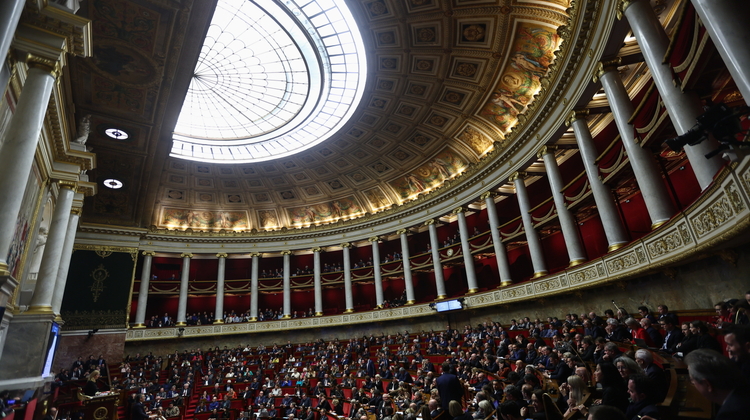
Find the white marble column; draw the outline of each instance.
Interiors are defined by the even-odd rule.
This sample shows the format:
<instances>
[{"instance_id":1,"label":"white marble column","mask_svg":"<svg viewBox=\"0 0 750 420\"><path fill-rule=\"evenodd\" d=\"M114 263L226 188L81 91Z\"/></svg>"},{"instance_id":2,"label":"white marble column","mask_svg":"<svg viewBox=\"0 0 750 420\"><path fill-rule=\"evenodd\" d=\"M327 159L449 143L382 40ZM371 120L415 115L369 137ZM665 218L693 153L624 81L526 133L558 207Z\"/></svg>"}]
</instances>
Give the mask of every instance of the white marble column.
<instances>
[{"instance_id":1,"label":"white marble column","mask_svg":"<svg viewBox=\"0 0 750 420\"><path fill-rule=\"evenodd\" d=\"M252 259L251 272L251 282L250 321L253 322L258 320L259 284L259 259L262 254L255 252L250 254Z\"/></svg>"},{"instance_id":2,"label":"white marble column","mask_svg":"<svg viewBox=\"0 0 750 420\"><path fill-rule=\"evenodd\" d=\"M493 246L495 253L500 279L501 280L500 287L509 286L512 282L510 268L505 247L502 241L499 229L499 220L496 205L494 201L492 192L489 191L482 194L481 198L485 200L487 210L491 236L493 241Z\"/></svg>"},{"instance_id":3,"label":"white marble column","mask_svg":"<svg viewBox=\"0 0 750 420\"><path fill-rule=\"evenodd\" d=\"M314 261L314 296L315 316L322 316L323 314L322 286L321 281L321 257L322 247L316 247L312 249L313 253Z\"/></svg>"},{"instance_id":4,"label":"white marble column","mask_svg":"<svg viewBox=\"0 0 750 420\"><path fill-rule=\"evenodd\" d=\"M439 250L439 242L437 236L436 219L431 219L424 222L424 224L428 226L434 272L435 282L437 295L437 299L445 299L447 295L445 287L443 268L441 262Z\"/></svg>"},{"instance_id":5,"label":"white marble column","mask_svg":"<svg viewBox=\"0 0 750 420\"><path fill-rule=\"evenodd\" d=\"M217 253L216 255L218 259L217 277L216 298L214 316L214 324L223 324L224 302L226 264L226 260L228 256L226 253Z\"/></svg>"},{"instance_id":6,"label":"white marble column","mask_svg":"<svg viewBox=\"0 0 750 420\"><path fill-rule=\"evenodd\" d=\"M750 105L750 50L747 45L750 38L750 7L742 0L691 0L709 35L744 99L746 104Z\"/></svg>"},{"instance_id":7,"label":"white marble column","mask_svg":"<svg viewBox=\"0 0 750 420\"><path fill-rule=\"evenodd\" d=\"M401 229L396 232L400 237L402 250L402 261L403 267L406 298L406 304L411 305L415 303L412 271L410 265L410 254L407 233L407 229Z\"/></svg>"},{"instance_id":8,"label":"white marble column","mask_svg":"<svg viewBox=\"0 0 750 420\"><path fill-rule=\"evenodd\" d=\"M346 307L344 313L350 313L354 312L353 295L352 291L351 270L350 252L351 244L349 243L341 243L343 258L344 281L345 295L345 305Z\"/></svg>"},{"instance_id":9,"label":"white marble column","mask_svg":"<svg viewBox=\"0 0 750 420\"><path fill-rule=\"evenodd\" d=\"M4 0L0 2L0 56L2 59L0 61L4 63L9 51L10 46L14 37L14 34L18 25L22 11L26 2L25 0Z\"/></svg>"},{"instance_id":10,"label":"white marble column","mask_svg":"<svg viewBox=\"0 0 750 420\"><path fill-rule=\"evenodd\" d=\"M55 284L61 260L63 247L75 192L76 184L68 181L58 181L60 187L50 225L49 234L35 288L29 307L28 314L52 314L52 306Z\"/></svg>"},{"instance_id":11,"label":"white marble column","mask_svg":"<svg viewBox=\"0 0 750 420\"><path fill-rule=\"evenodd\" d=\"M291 271L290 260L292 252L289 250L285 250L281 252L283 259L283 319L291 319Z\"/></svg>"},{"instance_id":12,"label":"white marble column","mask_svg":"<svg viewBox=\"0 0 750 420\"><path fill-rule=\"evenodd\" d=\"M650 150L642 148L637 142L633 125L628 122L634 112L634 108L627 91L617 70L617 65L613 62L602 63L597 77L600 79L606 95L631 166L634 173L652 223L652 230L668 222L675 212L668 191L655 158Z\"/></svg>"},{"instance_id":13,"label":"white marble column","mask_svg":"<svg viewBox=\"0 0 750 420\"><path fill-rule=\"evenodd\" d=\"M67 230L63 244L62 253L55 283L55 288L52 299L52 309L54 314L59 318L69 271L77 229L81 212L81 208L72 208L67 225Z\"/></svg>"},{"instance_id":14,"label":"white marble column","mask_svg":"<svg viewBox=\"0 0 750 420\"><path fill-rule=\"evenodd\" d=\"M151 277L151 270L153 257L156 253L153 251L143 251L142 254L144 256L141 276L138 299L135 318L135 324L133 328L145 328L145 320L150 281Z\"/></svg>"},{"instance_id":15,"label":"white marble column","mask_svg":"<svg viewBox=\"0 0 750 420\"><path fill-rule=\"evenodd\" d=\"M3 165L0 165L0 198L0 247L0 276L8 274L7 259L28 178L31 170L37 145L50 96L58 71L56 67L37 62L30 61L28 75L14 113L5 135L0 152L3 158Z\"/></svg>"},{"instance_id":16,"label":"white marble column","mask_svg":"<svg viewBox=\"0 0 750 420\"><path fill-rule=\"evenodd\" d=\"M193 254L191 253L183 253L179 256L183 259L182 266L180 288L179 292L178 309L176 326L186 326L187 302L189 285L190 265Z\"/></svg>"},{"instance_id":17,"label":"white marble column","mask_svg":"<svg viewBox=\"0 0 750 420\"><path fill-rule=\"evenodd\" d=\"M586 261L586 253L581 241L576 220L567 207L562 191L564 185L558 164L554 153L555 149L553 146L543 146L537 156L543 159L558 217L565 242L569 260L571 267L582 264Z\"/></svg>"},{"instance_id":18,"label":"white marble column","mask_svg":"<svg viewBox=\"0 0 750 420\"><path fill-rule=\"evenodd\" d=\"M471 250L471 246L469 240L470 236L463 207L459 207L453 210L453 213L456 214L459 228L459 232L467 282L468 290L468 294L476 293L479 289L475 269L475 264Z\"/></svg>"},{"instance_id":19,"label":"white marble column","mask_svg":"<svg viewBox=\"0 0 750 420\"><path fill-rule=\"evenodd\" d=\"M682 135L691 129L696 123L696 118L704 113L700 100L695 92L683 92L681 88L674 83L673 70L670 64L663 62L670 40L648 0L629 0L618 3L622 13L626 18L637 41L661 98L666 108L678 135ZM714 175L723 167L723 161L719 155L707 160L704 155L718 148L718 142L713 139L707 139L694 146L685 146L685 151L701 188L705 189L712 183Z\"/></svg>"},{"instance_id":20,"label":"white marble column","mask_svg":"<svg viewBox=\"0 0 750 420\"><path fill-rule=\"evenodd\" d=\"M603 227L604 232L608 242L608 248L610 252L625 246L629 241L610 189L602 181L597 163L598 153L585 117L589 113L585 111L573 111L568 122L573 128L580 155L583 162L589 183Z\"/></svg>"},{"instance_id":21,"label":"white marble column","mask_svg":"<svg viewBox=\"0 0 750 420\"><path fill-rule=\"evenodd\" d=\"M381 265L379 247L379 238L376 236L368 238L372 245L373 270L374 276L374 281L376 301L376 308L383 308L384 298L381 269Z\"/></svg>"},{"instance_id":22,"label":"white marble column","mask_svg":"<svg viewBox=\"0 0 750 420\"><path fill-rule=\"evenodd\" d=\"M521 172L516 172L508 178L510 182L514 183L517 198L531 259L534 272L533 278L538 278L548 274L541 242L538 233L535 229L532 217L530 213L531 207L524 181L526 174Z\"/></svg>"}]
</instances>

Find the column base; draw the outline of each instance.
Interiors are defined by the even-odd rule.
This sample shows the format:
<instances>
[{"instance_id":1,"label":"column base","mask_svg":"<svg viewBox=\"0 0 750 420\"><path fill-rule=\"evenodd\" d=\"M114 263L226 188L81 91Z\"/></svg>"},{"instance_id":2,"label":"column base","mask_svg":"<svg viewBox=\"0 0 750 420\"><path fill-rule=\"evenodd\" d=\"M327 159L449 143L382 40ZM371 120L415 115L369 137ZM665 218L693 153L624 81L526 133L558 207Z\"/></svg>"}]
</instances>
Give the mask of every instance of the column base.
<instances>
[{"instance_id":1,"label":"column base","mask_svg":"<svg viewBox=\"0 0 750 420\"><path fill-rule=\"evenodd\" d=\"M411 305L415 304L415 300L409 300L404 304L407 305Z\"/></svg>"},{"instance_id":2,"label":"column base","mask_svg":"<svg viewBox=\"0 0 750 420\"><path fill-rule=\"evenodd\" d=\"M658 221L652 224L651 227L652 230L655 230L667 223L670 220L665 220L661 221Z\"/></svg>"},{"instance_id":3,"label":"column base","mask_svg":"<svg viewBox=\"0 0 750 420\"><path fill-rule=\"evenodd\" d=\"M251 317L249 320L249 322L257 322L258 320L258 318L256 317Z\"/></svg>"},{"instance_id":4,"label":"column base","mask_svg":"<svg viewBox=\"0 0 750 420\"><path fill-rule=\"evenodd\" d=\"M620 249L626 246L628 244L626 243L617 243L610 245L608 248L608 252L612 252L616 250Z\"/></svg>"},{"instance_id":5,"label":"column base","mask_svg":"<svg viewBox=\"0 0 750 420\"><path fill-rule=\"evenodd\" d=\"M142 329L146 328L145 324L141 323L138 323L131 327L133 329Z\"/></svg>"},{"instance_id":6,"label":"column base","mask_svg":"<svg viewBox=\"0 0 750 420\"><path fill-rule=\"evenodd\" d=\"M447 295L438 295L436 299L434 300L442 300L447 298Z\"/></svg>"},{"instance_id":7,"label":"column base","mask_svg":"<svg viewBox=\"0 0 750 420\"><path fill-rule=\"evenodd\" d=\"M585 263L587 261L584 259L576 259L570 261L569 268L572 267L574 267Z\"/></svg>"},{"instance_id":8,"label":"column base","mask_svg":"<svg viewBox=\"0 0 750 420\"><path fill-rule=\"evenodd\" d=\"M536 279L548 275L549 273L548 271L544 270L545 271L541 271L535 272L532 278L532 279Z\"/></svg>"},{"instance_id":9,"label":"column base","mask_svg":"<svg viewBox=\"0 0 750 420\"><path fill-rule=\"evenodd\" d=\"M178 327L183 327L187 326L186 322L178 322L174 325Z\"/></svg>"},{"instance_id":10,"label":"column base","mask_svg":"<svg viewBox=\"0 0 750 420\"><path fill-rule=\"evenodd\" d=\"M354 309L352 308L348 308L343 312L347 314L349 313L353 313L354 311Z\"/></svg>"},{"instance_id":11,"label":"column base","mask_svg":"<svg viewBox=\"0 0 750 420\"><path fill-rule=\"evenodd\" d=\"M383 309L384 307L381 303L380 305L376 305L376 308L375 306L374 310Z\"/></svg>"},{"instance_id":12,"label":"column base","mask_svg":"<svg viewBox=\"0 0 750 420\"><path fill-rule=\"evenodd\" d=\"M313 315L317 317L323 316L323 312L317 312Z\"/></svg>"},{"instance_id":13,"label":"column base","mask_svg":"<svg viewBox=\"0 0 750 420\"><path fill-rule=\"evenodd\" d=\"M45 305L41 306L32 306L24 313L26 314L33 315L31 314L38 315L54 315L53 310L52 312L52 307L48 305Z\"/></svg>"},{"instance_id":14,"label":"column base","mask_svg":"<svg viewBox=\"0 0 750 420\"><path fill-rule=\"evenodd\" d=\"M467 294L473 294L478 292L480 290L477 288L472 288L467 291Z\"/></svg>"},{"instance_id":15,"label":"column base","mask_svg":"<svg viewBox=\"0 0 750 420\"><path fill-rule=\"evenodd\" d=\"M290 319L292 318L291 315L287 314L286 314L282 316L282 319Z\"/></svg>"},{"instance_id":16,"label":"column base","mask_svg":"<svg viewBox=\"0 0 750 420\"><path fill-rule=\"evenodd\" d=\"M511 285L512 284L512 280L502 280L499 286L500 287L506 287Z\"/></svg>"},{"instance_id":17,"label":"column base","mask_svg":"<svg viewBox=\"0 0 750 420\"><path fill-rule=\"evenodd\" d=\"M215 324L224 324L224 321L221 319L217 319L219 320L216 320L212 323Z\"/></svg>"}]
</instances>

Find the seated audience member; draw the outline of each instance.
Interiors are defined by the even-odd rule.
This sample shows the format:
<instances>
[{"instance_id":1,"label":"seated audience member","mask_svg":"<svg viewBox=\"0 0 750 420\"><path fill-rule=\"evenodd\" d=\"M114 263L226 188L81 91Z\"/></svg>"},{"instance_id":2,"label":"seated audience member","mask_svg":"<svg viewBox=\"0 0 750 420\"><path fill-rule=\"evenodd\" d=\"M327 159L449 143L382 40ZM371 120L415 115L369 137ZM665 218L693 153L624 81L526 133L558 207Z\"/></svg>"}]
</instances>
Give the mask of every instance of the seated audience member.
<instances>
[{"instance_id":1,"label":"seated audience member","mask_svg":"<svg viewBox=\"0 0 750 420\"><path fill-rule=\"evenodd\" d=\"M165 412L166 417L178 417L180 414L180 408L175 406L174 402L169 402L169 406Z\"/></svg>"},{"instance_id":2,"label":"seated audience member","mask_svg":"<svg viewBox=\"0 0 750 420\"><path fill-rule=\"evenodd\" d=\"M504 420L523 420L520 413L520 409L517 405L509 401L507 401L500 404L497 411L501 414L498 416Z\"/></svg>"},{"instance_id":3,"label":"seated audience member","mask_svg":"<svg viewBox=\"0 0 750 420\"><path fill-rule=\"evenodd\" d=\"M672 325L676 326L679 325L679 320L676 314L668 312L668 306L664 304L657 305L658 317L658 321L668 318L672 320Z\"/></svg>"},{"instance_id":4,"label":"seated audience member","mask_svg":"<svg viewBox=\"0 0 750 420\"><path fill-rule=\"evenodd\" d=\"M472 417L470 413L465 413L462 408L461 404L457 400L452 400L449 404L449 413L453 420L472 420Z\"/></svg>"},{"instance_id":5,"label":"seated audience member","mask_svg":"<svg viewBox=\"0 0 750 420\"><path fill-rule=\"evenodd\" d=\"M521 415L525 418L529 418L533 420L560 420L563 418L555 407L546 407L544 403L543 392L542 390L537 390L532 393L531 400L531 404L527 407L521 409Z\"/></svg>"},{"instance_id":6,"label":"seated audience member","mask_svg":"<svg viewBox=\"0 0 750 420\"><path fill-rule=\"evenodd\" d=\"M746 419L750 410L750 386L737 368L736 364L720 353L709 349L697 349L686 356L685 361L688 366L690 380L698 391L711 402L721 405L714 418L715 420Z\"/></svg>"},{"instance_id":7,"label":"seated audience member","mask_svg":"<svg viewBox=\"0 0 750 420\"><path fill-rule=\"evenodd\" d=\"M668 390L668 383L664 371L661 367L654 363L652 354L649 350L643 349L638 349L635 354L635 359L638 364L643 370L646 375L651 379L654 392L655 402L660 403L664 398Z\"/></svg>"},{"instance_id":8,"label":"seated audience member","mask_svg":"<svg viewBox=\"0 0 750 420\"><path fill-rule=\"evenodd\" d=\"M651 418L659 418L659 412L655 404L658 400L657 394L652 381L648 376L641 374L632 374L628 381L628 393L631 401L625 412L626 419L633 419L637 420L647 416Z\"/></svg>"},{"instance_id":9,"label":"seated audience member","mask_svg":"<svg viewBox=\"0 0 750 420\"><path fill-rule=\"evenodd\" d=\"M643 368L634 360L625 355L615 358L615 365L618 371L622 377L624 381L627 381L631 375L636 374L644 374Z\"/></svg>"},{"instance_id":10,"label":"seated audience member","mask_svg":"<svg viewBox=\"0 0 750 420\"><path fill-rule=\"evenodd\" d=\"M725 334L724 338L726 345L726 349L729 356L734 362L738 364L740 371L747 381L750 382L750 327L736 324L725 329Z\"/></svg>"},{"instance_id":11,"label":"seated audience member","mask_svg":"<svg viewBox=\"0 0 750 420\"><path fill-rule=\"evenodd\" d=\"M624 381L613 363L607 362L597 364L593 377L594 382L602 385L602 398L595 403L613 406L624 412L628 404L627 387Z\"/></svg>"},{"instance_id":12,"label":"seated audience member","mask_svg":"<svg viewBox=\"0 0 750 420\"><path fill-rule=\"evenodd\" d=\"M630 340L632 337L629 331L619 323L618 319L613 318L609 318L606 322L605 331L605 339L609 341L624 342L622 341Z\"/></svg>"},{"instance_id":13,"label":"seated audience member","mask_svg":"<svg viewBox=\"0 0 750 420\"><path fill-rule=\"evenodd\" d=\"M650 347L660 348L663 343L663 338L660 332L653 326L652 321L648 318L642 318L640 322L642 327L645 331L650 340L647 340L647 345L649 342L654 344L652 345L649 344L649 348Z\"/></svg>"},{"instance_id":14,"label":"seated audience member","mask_svg":"<svg viewBox=\"0 0 750 420\"><path fill-rule=\"evenodd\" d=\"M648 347L654 347L655 345L651 338L648 334L645 328L641 324L641 323L634 318L631 317L626 320L625 323L628 328L633 340L644 340Z\"/></svg>"},{"instance_id":15,"label":"seated audience member","mask_svg":"<svg viewBox=\"0 0 750 420\"><path fill-rule=\"evenodd\" d=\"M663 316L658 321L661 327L665 332L665 336L660 351L671 354L675 353L678 344L682 342L684 336L680 329L676 328L678 324L673 321L675 317Z\"/></svg>"},{"instance_id":16,"label":"seated audience member","mask_svg":"<svg viewBox=\"0 0 750 420\"><path fill-rule=\"evenodd\" d=\"M721 353L722 349L720 343L709 333L707 325L703 321L695 320L690 323L690 330L693 336L697 337L696 342L697 349L710 349Z\"/></svg>"}]
</instances>

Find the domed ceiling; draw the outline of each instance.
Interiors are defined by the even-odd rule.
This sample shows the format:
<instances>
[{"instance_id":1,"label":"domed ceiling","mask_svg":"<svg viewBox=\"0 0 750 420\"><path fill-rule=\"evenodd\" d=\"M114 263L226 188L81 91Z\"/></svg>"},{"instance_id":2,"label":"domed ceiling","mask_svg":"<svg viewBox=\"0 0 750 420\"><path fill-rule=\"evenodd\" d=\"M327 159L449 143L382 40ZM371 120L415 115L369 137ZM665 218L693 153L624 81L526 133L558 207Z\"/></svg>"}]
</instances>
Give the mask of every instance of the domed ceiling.
<instances>
[{"instance_id":1,"label":"domed ceiling","mask_svg":"<svg viewBox=\"0 0 750 420\"><path fill-rule=\"evenodd\" d=\"M92 132L87 143L97 155L98 165L91 175L99 182L112 177L124 183L121 189L100 188L97 195L86 200L84 223L163 229L217 231L257 231L325 224L399 208L425 193L446 190L460 183L466 171L488 159L497 159L513 140L511 130L531 107L554 70L555 53L562 42L557 29L569 21L568 0L355 0L346 2L358 23L367 51L368 79L363 99L349 123L333 137L296 155L264 162L239 164L204 163L169 157L173 131L206 32L215 2L204 0L99 0L86 2L83 14L93 20L94 58L73 60L70 67L77 119L90 113ZM116 128L128 134L125 140L107 137L104 130Z\"/></svg>"}]
</instances>

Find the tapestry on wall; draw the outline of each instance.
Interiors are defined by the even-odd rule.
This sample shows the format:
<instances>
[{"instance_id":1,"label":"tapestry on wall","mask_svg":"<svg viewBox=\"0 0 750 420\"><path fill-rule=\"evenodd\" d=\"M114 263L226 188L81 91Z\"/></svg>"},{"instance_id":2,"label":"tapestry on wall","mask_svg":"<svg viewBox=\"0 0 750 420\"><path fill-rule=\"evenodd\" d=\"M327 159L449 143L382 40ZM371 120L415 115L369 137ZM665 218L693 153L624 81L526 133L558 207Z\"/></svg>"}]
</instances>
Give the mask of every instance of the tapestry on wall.
<instances>
[{"instance_id":1,"label":"tapestry on wall","mask_svg":"<svg viewBox=\"0 0 750 420\"><path fill-rule=\"evenodd\" d=\"M136 256L135 250L131 252L116 252L108 250L92 250L76 249L72 256L61 311L65 330L73 330L107 328L122 328L127 326L127 312Z\"/></svg>"}]
</instances>

